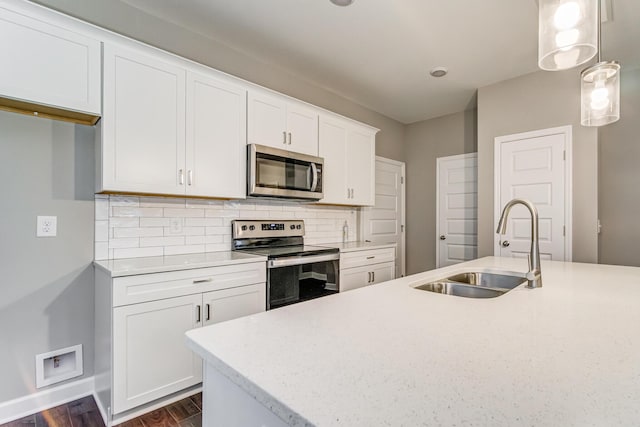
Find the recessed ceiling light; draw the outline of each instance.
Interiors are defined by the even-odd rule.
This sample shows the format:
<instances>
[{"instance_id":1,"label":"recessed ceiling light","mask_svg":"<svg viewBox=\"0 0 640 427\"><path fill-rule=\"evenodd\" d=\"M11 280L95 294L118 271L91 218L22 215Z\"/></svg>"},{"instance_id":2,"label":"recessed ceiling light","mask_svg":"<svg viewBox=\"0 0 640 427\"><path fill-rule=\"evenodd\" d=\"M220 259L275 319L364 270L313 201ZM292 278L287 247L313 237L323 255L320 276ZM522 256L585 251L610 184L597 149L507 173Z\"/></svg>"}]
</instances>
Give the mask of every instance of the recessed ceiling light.
<instances>
[{"instance_id":1,"label":"recessed ceiling light","mask_svg":"<svg viewBox=\"0 0 640 427\"><path fill-rule=\"evenodd\" d=\"M445 76L448 72L447 68L443 67L435 67L430 71L430 75L437 78Z\"/></svg>"},{"instance_id":2,"label":"recessed ceiling light","mask_svg":"<svg viewBox=\"0 0 640 427\"><path fill-rule=\"evenodd\" d=\"M332 3L338 6L347 6L351 5L354 1L355 0L330 0L331 2Z\"/></svg>"}]
</instances>

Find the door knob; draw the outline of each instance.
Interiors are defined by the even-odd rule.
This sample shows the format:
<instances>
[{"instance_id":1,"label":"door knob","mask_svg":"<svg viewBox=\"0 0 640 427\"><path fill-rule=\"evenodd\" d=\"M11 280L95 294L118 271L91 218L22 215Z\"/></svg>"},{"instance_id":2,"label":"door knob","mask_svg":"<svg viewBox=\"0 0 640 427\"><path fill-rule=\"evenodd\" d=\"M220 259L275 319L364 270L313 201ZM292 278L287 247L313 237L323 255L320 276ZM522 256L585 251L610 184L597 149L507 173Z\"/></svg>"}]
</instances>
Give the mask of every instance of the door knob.
<instances>
[{"instance_id":1,"label":"door knob","mask_svg":"<svg viewBox=\"0 0 640 427\"><path fill-rule=\"evenodd\" d=\"M510 242L507 240L506 240L502 242L502 246L504 247L508 247L510 246Z\"/></svg>"},{"instance_id":2,"label":"door knob","mask_svg":"<svg viewBox=\"0 0 640 427\"><path fill-rule=\"evenodd\" d=\"M445 239L446 241L446 237L445 235L441 235L439 238L439 239L444 241Z\"/></svg>"}]
</instances>

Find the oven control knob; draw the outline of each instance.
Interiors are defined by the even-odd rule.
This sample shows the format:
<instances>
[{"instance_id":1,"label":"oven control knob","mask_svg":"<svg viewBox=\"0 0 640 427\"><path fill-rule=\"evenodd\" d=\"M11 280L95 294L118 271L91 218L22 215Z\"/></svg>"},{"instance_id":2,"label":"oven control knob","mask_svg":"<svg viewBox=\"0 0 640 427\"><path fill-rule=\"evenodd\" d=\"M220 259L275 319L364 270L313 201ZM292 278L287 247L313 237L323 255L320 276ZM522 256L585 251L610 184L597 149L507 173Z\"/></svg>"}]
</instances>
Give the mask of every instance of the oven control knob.
<instances>
[{"instance_id":1,"label":"oven control knob","mask_svg":"<svg viewBox=\"0 0 640 427\"><path fill-rule=\"evenodd\" d=\"M296 227L297 229L301 229L301 225L297 225Z\"/></svg>"},{"instance_id":2,"label":"oven control knob","mask_svg":"<svg viewBox=\"0 0 640 427\"><path fill-rule=\"evenodd\" d=\"M290 229L292 229L292 230L296 228L296 226L294 225L290 225Z\"/></svg>"},{"instance_id":3,"label":"oven control knob","mask_svg":"<svg viewBox=\"0 0 640 427\"><path fill-rule=\"evenodd\" d=\"M253 225L249 226L249 230L253 231L254 229L255 231L255 227L256 226Z\"/></svg>"},{"instance_id":4,"label":"oven control knob","mask_svg":"<svg viewBox=\"0 0 640 427\"><path fill-rule=\"evenodd\" d=\"M244 225L240 228L244 231L248 230L247 229L247 226L245 225Z\"/></svg>"}]
</instances>

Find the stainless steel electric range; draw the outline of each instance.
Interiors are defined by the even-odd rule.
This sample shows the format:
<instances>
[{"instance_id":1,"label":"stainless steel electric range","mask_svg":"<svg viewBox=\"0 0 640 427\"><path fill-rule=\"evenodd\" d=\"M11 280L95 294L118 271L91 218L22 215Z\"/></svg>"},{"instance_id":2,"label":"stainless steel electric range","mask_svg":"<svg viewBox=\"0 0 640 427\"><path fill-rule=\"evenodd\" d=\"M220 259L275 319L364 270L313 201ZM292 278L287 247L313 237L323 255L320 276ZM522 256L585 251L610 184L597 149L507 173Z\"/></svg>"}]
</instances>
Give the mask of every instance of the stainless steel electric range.
<instances>
[{"instance_id":1,"label":"stainless steel electric range","mask_svg":"<svg viewBox=\"0 0 640 427\"><path fill-rule=\"evenodd\" d=\"M264 221L252 220L234 220L232 224L233 250L267 256L267 310L336 293L339 291L339 249L304 244L305 225L303 220Z\"/></svg>"}]
</instances>

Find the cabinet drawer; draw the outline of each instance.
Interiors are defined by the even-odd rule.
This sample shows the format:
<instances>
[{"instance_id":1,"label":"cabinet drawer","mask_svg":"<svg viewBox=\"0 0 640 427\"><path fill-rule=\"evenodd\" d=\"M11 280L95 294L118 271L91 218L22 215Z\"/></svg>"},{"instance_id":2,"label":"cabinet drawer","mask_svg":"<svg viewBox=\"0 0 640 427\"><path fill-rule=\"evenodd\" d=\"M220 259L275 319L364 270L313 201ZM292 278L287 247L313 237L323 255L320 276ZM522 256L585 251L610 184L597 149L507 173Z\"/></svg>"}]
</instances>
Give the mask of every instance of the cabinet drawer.
<instances>
[{"instance_id":1,"label":"cabinet drawer","mask_svg":"<svg viewBox=\"0 0 640 427\"><path fill-rule=\"evenodd\" d=\"M395 248L384 248L382 249L377 249L358 251L343 253L340 254L340 269L350 268L386 262L395 262Z\"/></svg>"},{"instance_id":2,"label":"cabinet drawer","mask_svg":"<svg viewBox=\"0 0 640 427\"><path fill-rule=\"evenodd\" d=\"M115 278L113 282L113 307L198 293L213 291L247 285L266 282L266 266L264 262L244 264L169 272L148 274Z\"/></svg>"}]
</instances>

